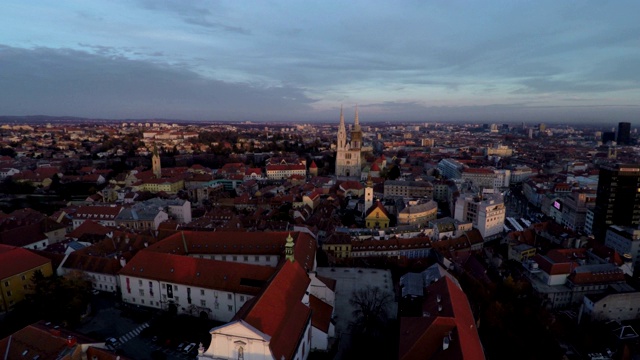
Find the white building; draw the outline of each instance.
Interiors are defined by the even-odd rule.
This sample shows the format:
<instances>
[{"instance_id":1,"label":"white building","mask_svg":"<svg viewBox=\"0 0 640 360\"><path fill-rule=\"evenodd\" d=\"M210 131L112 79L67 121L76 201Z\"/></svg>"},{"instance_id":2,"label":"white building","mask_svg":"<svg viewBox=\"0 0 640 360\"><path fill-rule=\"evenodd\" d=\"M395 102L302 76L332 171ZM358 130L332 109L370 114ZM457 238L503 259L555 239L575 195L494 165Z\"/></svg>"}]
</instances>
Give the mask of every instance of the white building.
<instances>
[{"instance_id":1,"label":"white building","mask_svg":"<svg viewBox=\"0 0 640 360\"><path fill-rule=\"evenodd\" d=\"M462 175L461 175L463 170L466 166L454 159L447 158L441 160L438 164L437 168L442 175L448 179L460 179Z\"/></svg>"},{"instance_id":2,"label":"white building","mask_svg":"<svg viewBox=\"0 0 640 360\"><path fill-rule=\"evenodd\" d=\"M455 219L462 222L471 222L473 227L478 229L484 239L490 238L499 234L504 230L504 224L506 213L506 209L502 197L498 194L485 194L482 198L475 195L463 194L456 200L454 215Z\"/></svg>"}]
</instances>

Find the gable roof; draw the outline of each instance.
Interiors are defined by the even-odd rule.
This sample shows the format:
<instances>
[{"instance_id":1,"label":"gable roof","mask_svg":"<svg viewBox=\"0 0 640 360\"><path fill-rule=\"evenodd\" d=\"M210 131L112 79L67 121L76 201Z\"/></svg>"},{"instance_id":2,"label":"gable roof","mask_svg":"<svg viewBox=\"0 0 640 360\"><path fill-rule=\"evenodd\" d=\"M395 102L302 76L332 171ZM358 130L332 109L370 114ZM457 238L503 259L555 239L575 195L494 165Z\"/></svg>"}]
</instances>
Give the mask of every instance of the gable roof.
<instances>
[{"instance_id":1,"label":"gable roof","mask_svg":"<svg viewBox=\"0 0 640 360\"><path fill-rule=\"evenodd\" d=\"M130 276L212 289L217 289L244 294L254 295L259 293L262 287L258 285L248 285L248 281L258 284L266 282L274 274L274 267L196 258L185 256L153 252L148 250L143 250L136 254L119 273L121 275Z\"/></svg>"},{"instance_id":2,"label":"gable roof","mask_svg":"<svg viewBox=\"0 0 640 360\"><path fill-rule=\"evenodd\" d=\"M423 317L405 317L401 318L400 331L399 358L404 360L409 359L455 359L480 360L485 358L483 350L467 298L463 291L448 277L443 277L426 288L428 296L423 303ZM449 347L445 350L442 346L445 337L449 338Z\"/></svg>"},{"instance_id":3,"label":"gable roof","mask_svg":"<svg viewBox=\"0 0 640 360\"><path fill-rule=\"evenodd\" d=\"M4 245L0 245L0 265L0 280L25 272L44 265L51 262L50 260L42 256L33 253L26 249Z\"/></svg>"},{"instance_id":4,"label":"gable roof","mask_svg":"<svg viewBox=\"0 0 640 360\"><path fill-rule=\"evenodd\" d=\"M273 279L260 295L251 302L246 303L237 316L248 323L271 337L270 348L275 359L280 359L283 355L285 359L293 358L310 320L311 309L304 305L302 301L310 281L306 272L298 262L285 261Z\"/></svg>"}]
</instances>

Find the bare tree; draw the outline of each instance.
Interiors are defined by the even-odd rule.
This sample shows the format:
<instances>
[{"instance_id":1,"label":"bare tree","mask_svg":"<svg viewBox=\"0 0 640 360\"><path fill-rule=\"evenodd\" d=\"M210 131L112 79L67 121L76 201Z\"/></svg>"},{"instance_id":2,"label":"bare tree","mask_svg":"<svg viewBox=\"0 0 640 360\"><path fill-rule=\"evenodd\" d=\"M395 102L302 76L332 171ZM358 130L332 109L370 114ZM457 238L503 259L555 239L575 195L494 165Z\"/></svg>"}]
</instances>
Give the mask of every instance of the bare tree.
<instances>
[{"instance_id":1,"label":"bare tree","mask_svg":"<svg viewBox=\"0 0 640 360\"><path fill-rule=\"evenodd\" d=\"M377 338L383 332L389 316L388 311L389 306L393 299L392 295L378 287L368 286L354 291L349 302L354 307L353 314L355 318L354 326L353 330L361 335L368 337Z\"/></svg>"}]
</instances>

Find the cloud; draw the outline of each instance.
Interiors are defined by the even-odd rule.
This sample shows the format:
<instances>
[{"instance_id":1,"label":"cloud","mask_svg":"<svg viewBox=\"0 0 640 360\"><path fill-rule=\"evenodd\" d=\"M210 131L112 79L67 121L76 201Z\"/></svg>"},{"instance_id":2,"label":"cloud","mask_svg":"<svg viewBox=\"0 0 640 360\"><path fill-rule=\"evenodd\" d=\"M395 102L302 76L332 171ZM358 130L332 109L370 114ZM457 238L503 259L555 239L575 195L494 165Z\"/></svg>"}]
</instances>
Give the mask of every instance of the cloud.
<instances>
[{"instance_id":1,"label":"cloud","mask_svg":"<svg viewBox=\"0 0 640 360\"><path fill-rule=\"evenodd\" d=\"M207 78L184 68L167 66L149 62L109 56L111 49L105 49L105 55L92 54L78 50L41 48L28 49L0 46L0 67L5 75L0 78L0 106L4 114L23 115L32 114L65 115L110 118L169 118L213 120L290 120L299 118L308 114L314 101L306 96L301 89L289 86L265 88L246 83L231 83Z\"/></svg>"}]
</instances>

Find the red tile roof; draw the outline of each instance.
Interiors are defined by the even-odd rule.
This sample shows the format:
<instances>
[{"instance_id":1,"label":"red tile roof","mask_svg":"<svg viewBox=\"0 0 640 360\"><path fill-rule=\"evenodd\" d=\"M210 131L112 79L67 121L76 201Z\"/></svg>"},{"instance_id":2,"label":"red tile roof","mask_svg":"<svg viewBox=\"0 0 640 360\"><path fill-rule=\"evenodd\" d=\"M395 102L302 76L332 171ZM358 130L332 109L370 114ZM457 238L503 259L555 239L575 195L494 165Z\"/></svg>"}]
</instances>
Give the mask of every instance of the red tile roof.
<instances>
[{"instance_id":1,"label":"red tile roof","mask_svg":"<svg viewBox=\"0 0 640 360\"><path fill-rule=\"evenodd\" d=\"M277 271L272 267L197 258L186 256L160 253L144 250L136 254L119 273L120 275L144 278L211 289L217 289L244 294L254 295L260 292L261 288L247 285L244 279L249 279L264 283Z\"/></svg>"},{"instance_id":2,"label":"red tile roof","mask_svg":"<svg viewBox=\"0 0 640 360\"><path fill-rule=\"evenodd\" d=\"M51 262L49 259L33 253L28 250L22 248L4 245L0 245L0 280L37 268Z\"/></svg>"},{"instance_id":3,"label":"red tile roof","mask_svg":"<svg viewBox=\"0 0 640 360\"><path fill-rule=\"evenodd\" d=\"M309 305L312 311L312 326L320 330L325 333L328 333L330 326L331 322L331 318L333 311L333 307L318 298L313 295L309 295Z\"/></svg>"},{"instance_id":4,"label":"red tile roof","mask_svg":"<svg viewBox=\"0 0 640 360\"><path fill-rule=\"evenodd\" d=\"M405 317L401 319L400 332L399 358L404 360L413 359L455 359L480 360L485 358L483 350L475 324L474 318L466 296L462 290L448 277L444 277L427 287L426 293L431 295L423 302L423 312L426 316L410 318ZM444 337L451 333L452 337L448 349L443 350L442 346Z\"/></svg>"},{"instance_id":5,"label":"red tile roof","mask_svg":"<svg viewBox=\"0 0 640 360\"><path fill-rule=\"evenodd\" d=\"M170 253L183 255L187 253L185 249L185 242L188 253L195 254L219 254L256 255L261 254L283 256L285 243L289 232L212 232L185 231L172 234L163 240L149 247L148 250L166 253ZM300 262L304 268L311 270L314 268L316 246L316 242L311 235L305 233L291 232L295 244L294 255L296 261Z\"/></svg>"},{"instance_id":6,"label":"red tile roof","mask_svg":"<svg viewBox=\"0 0 640 360\"><path fill-rule=\"evenodd\" d=\"M246 308L240 310L241 319L263 332L271 337L270 348L275 359L280 359L283 355L285 359L292 359L302 338L305 334L306 327L310 320L311 310L301 302L309 284L310 280L305 270L296 262L285 261L277 274L255 301L245 304Z\"/></svg>"}]
</instances>

